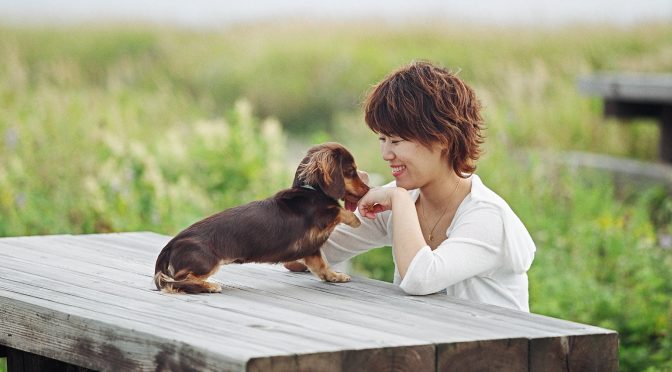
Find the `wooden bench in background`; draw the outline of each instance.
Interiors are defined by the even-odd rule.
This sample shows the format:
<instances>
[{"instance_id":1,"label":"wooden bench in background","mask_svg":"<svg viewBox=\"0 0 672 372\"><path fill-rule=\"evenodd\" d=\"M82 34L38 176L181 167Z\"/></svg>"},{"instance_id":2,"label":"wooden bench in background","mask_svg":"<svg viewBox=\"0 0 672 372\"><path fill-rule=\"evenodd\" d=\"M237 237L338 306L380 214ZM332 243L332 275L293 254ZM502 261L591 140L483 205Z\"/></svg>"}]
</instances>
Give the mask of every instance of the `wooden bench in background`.
<instances>
[{"instance_id":1,"label":"wooden bench in background","mask_svg":"<svg viewBox=\"0 0 672 372\"><path fill-rule=\"evenodd\" d=\"M614 371L618 369L618 335L614 331L568 321L455 299L445 295L409 296L392 284L358 277L345 284L323 283L308 273L291 273L276 265L231 265L223 267L214 278L224 286L224 293L203 295L168 295L156 291L152 282L154 262L158 253L170 237L152 233L142 232L121 234L38 236L0 239L0 355L7 355L9 371L30 370L183 371L433 371L437 370L550 371Z\"/></svg>"},{"instance_id":2,"label":"wooden bench in background","mask_svg":"<svg viewBox=\"0 0 672 372\"><path fill-rule=\"evenodd\" d=\"M604 73L581 77L578 81L579 90L587 94L599 96L603 99L605 115L624 119L628 119L640 117L656 119L660 128L659 143L659 159L665 163L672 164L672 74L637 74L615 73Z\"/></svg>"}]
</instances>

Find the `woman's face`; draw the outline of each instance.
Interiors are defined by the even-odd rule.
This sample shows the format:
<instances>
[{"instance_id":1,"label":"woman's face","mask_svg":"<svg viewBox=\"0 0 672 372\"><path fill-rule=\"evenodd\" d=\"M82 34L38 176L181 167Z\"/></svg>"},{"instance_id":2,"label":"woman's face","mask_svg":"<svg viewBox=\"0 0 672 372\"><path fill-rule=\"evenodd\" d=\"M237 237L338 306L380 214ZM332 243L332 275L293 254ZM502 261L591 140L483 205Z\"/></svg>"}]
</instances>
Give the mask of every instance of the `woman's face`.
<instances>
[{"instance_id":1,"label":"woman's face","mask_svg":"<svg viewBox=\"0 0 672 372\"><path fill-rule=\"evenodd\" d=\"M392 176L395 178L397 186L407 189L413 189L420 188L433 181L448 174L450 170L445 158L442 154L442 149L440 145L435 144L428 148L417 142L403 139L396 136L388 136L380 134L379 136L382 159L387 161L391 169Z\"/></svg>"}]
</instances>

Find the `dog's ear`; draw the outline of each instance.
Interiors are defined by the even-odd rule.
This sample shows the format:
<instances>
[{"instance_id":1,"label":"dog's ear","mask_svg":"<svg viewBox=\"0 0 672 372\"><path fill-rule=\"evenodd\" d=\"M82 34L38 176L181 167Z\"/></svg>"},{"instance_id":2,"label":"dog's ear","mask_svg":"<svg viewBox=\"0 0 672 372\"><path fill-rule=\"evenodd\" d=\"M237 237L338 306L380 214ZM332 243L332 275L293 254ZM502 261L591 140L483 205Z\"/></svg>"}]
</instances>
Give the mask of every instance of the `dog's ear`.
<instances>
[{"instance_id":1,"label":"dog's ear","mask_svg":"<svg viewBox=\"0 0 672 372\"><path fill-rule=\"evenodd\" d=\"M345 195L345 183L342 172L342 155L339 150L326 147L312 149L299 165L294 178L293 187L299 187L306 185L317 186L326 194L335 199L342 199Z\"/></svg>"},{"instance_id":2,"label":"dog's ear","mask_svg":"<svg viewBox=\"0 0 672 372\"><path fill-rule=\"evenodd\" d=\"M313 154L309 152L303 159L297 168L294 178L292 186L293 188L297 188L307 184L309 185L312 184L314 185L317 184L316 180L312 180L311 174L313 170L308 169L308 164L310 161Z\"/></svg>"},{"instance_id":3,"label":"dog's ear","mask_svg":"<svg viewBox=\"0 0 672 372\"><path fill-rule=\"evenodd\" d=\"M319 184L324 193L333 198L338 200L344 198L345 194L345 181L343 176L342 163L342 154L337 150L328 149L325 153L320 162L320 166L322 175Z\"/></svg>"}]
</instances>

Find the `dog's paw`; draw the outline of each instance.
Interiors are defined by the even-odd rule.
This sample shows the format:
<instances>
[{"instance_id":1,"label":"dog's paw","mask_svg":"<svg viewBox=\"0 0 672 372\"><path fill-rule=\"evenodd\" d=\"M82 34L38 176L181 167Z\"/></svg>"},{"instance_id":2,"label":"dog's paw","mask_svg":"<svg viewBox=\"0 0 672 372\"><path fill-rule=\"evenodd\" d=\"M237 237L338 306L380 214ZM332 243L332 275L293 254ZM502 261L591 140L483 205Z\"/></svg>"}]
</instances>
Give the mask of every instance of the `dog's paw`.
<instances>
[{"instance_id":1,"label":"dog's paw","mask_svg":"<svg viewBox=\"0 0 672 372\"><path fill-rule=\"evenodd\" d=\"M352 279L349 275L343 273L337 272L327 272L324 276L324 280L328 282L341 283L348 282Z\"/></svg>"},{"instance_id":2,"label":"dog's paw","mask_svg":"<svg viewBox=\"0 0 672 372\"><path fill-rule=\"evenodd\" d=\"M222 287L220 284L211 282L207 282L206 284L208 293L221 293L222 291Z\"/></svg>"}]
</instances>

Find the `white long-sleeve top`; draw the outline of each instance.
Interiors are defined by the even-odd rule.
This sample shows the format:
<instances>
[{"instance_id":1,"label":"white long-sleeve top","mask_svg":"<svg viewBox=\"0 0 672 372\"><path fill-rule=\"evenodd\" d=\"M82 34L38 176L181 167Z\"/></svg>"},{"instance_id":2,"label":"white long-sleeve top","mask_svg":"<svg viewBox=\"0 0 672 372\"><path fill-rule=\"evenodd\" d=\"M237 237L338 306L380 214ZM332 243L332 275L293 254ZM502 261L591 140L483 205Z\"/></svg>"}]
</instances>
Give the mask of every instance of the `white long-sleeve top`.
<instances>
[{"instance_id":1,"label":"white long-sleeve top","mask_svg":"<svg viewBox=\"0 0 672 372\"><path fill-rule=\"evenodd\" d=\"M470 192L459 206L446 233L447 238L433 251L426 245L419 250L411 262L405 276L402 281L395 263L394 283L398 285L408 294L417 295L429 294L445 290L447 295L483 303L487 303L529 312L527 272L534 258L535 245L526 228L504 200L485 186L477 175L471 175L472 184ZM322 248L325 257L330 264L335 264L371 249L392 244L392 211L378 213L375 219L363 218L358 214L363 225L355 229L343 224L339 225ZM419 190L409 190L414 201L419 197ZM394 181L384 187L396 186Z\"/></svg>"}]
</instances>

